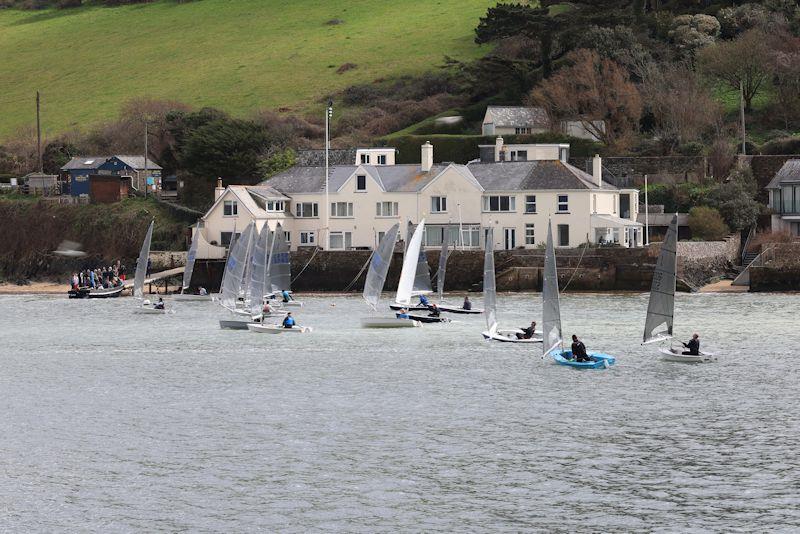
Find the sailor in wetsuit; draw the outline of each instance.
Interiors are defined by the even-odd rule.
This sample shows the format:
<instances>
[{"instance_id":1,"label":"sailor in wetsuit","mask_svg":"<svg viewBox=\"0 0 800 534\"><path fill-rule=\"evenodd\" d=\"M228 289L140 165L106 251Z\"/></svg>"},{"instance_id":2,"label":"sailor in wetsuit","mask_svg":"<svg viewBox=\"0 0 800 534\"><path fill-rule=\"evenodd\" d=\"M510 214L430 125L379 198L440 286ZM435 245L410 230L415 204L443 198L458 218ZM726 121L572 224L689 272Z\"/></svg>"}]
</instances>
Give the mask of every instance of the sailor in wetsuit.
<instances>
[{"instance_id":1,"label":"sailor in wetsuit","mask_svg":"<svg viewBox=\"0 0 800 534\"><path fill-rule=\"evenodd\" d=\"M162 298L160 296L158 302L154 305L154 309L159 310L164 310L165 308L165 306Z\"/></svg>"},{"instance_id":2,"label":"sailor in wetsuit","mask_svg":"<svg viewBox=\"0 0 800 534\"><path fill-rule=\"evenodd\" d=\"M429 316L432 317L440 317L440 310L437 305L436 303L430 305L429 310L430 311Z\"/></svg>"},{"instance_id":3,"label":"sailor in wetsuit","mask_svg":"<svg viewBox=\"0 0 800 534\"><path fill-rule=\"evenodd\" d=\"M577 362L588 362L592 361L588 355L584 343L580 341L576 335L572 335L573 342L571 346L573 356Z\"/></svg>"},{"instance_id":4,"label":"sailor in wetsuit","mask_svg":"<svg viewBox=\"0 0 800 534\"><path fill-rule=\"evenodd\" d=\"M700 354L700 345L699 336L696 332L692 337L692 339L687 343L683 343L684 347L689 350L682 352L683 355L694 355L696 356Z\"/></svg>"},{"instance_id":5,"label":"sailor in wetsuit","mask_svg":"<svg viewBox=\"0 0 800 534\"><path fill-rule=\"evenodd\" d=\"M521 328L522 333L516 333L517 339L530 339L534 336L536 328L536 322L532 321L530 326L525 328Z\"/></svg>"},{"instance_id":6,"label":"sailor in wetsuit","mask_svg":"<svg viewBox=\"0 0 800 534\"><path fill-rule=\"evenodd\" d=\"M291 329L292 328L296 325L295 320L292 316L291 312L288 312L282 323L283 328L287 329Z\"/></svg>"}]
</instances>

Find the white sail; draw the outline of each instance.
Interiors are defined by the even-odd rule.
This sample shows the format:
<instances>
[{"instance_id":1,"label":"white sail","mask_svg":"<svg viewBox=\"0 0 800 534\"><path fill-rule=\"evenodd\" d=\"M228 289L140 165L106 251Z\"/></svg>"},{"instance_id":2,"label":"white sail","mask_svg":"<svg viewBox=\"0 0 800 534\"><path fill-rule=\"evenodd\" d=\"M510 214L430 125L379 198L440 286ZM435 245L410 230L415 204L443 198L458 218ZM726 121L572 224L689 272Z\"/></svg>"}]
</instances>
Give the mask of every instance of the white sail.
<instances>
[{"instance_id":1,"label":"white sail","mask_svg":"<svg viewBox=\"0 0 800 534\"><path fill-rule=\"evenodd\" d=\"M487 328L490 333L494 333L497 328L496 305L496 291L495 270L493 237L493 228L488 228L486 234L485 251L483 275L484 311L486 320Z\"/></svg>"},{"instance_id":2,"label":"white sail","mask_svg":"<svg viewBox=\"0 0 800 534\"><path fill-rule=\"evenodd\" d=\"M270 257L270 272L271 292L291 291L291 275L290 252L289 244L286 239L285 234L279 222L275 231L273 250Z\"/></svg>"},{"instance_id":3,"label":"white sail","mask_svg":"<svg viewBox=\"0 0 800 534\"><path fill-rule=\"evenodd\" d=\"M674 303L676 284L677 258L677 215L675 215L670 224L662 244L658 260L654 271L643 338L643 343L650 343L672 338L673 333ZM655 331L660 327L664 327L662 331Z\"/></svg>"},{"instance_id":4,"label":"white sail","mask_svg":"<svg viewBox=\"0 0 800 534\"><path fill-rule=\"evenodd\" d=\"M402 269L396 297L396 302L400 304L408 306L414 293L414 283L417 276L417 271L424 229L424 218L416 228L410 240L404 256Z\"/></svg>"},{"instance_id":5,"label":"white sail","mask_svg":"<svg viewBox=\"0 0 800 534\"><path fill-rule=\"evenodd\" d=\"M543 357L548 354L562 343L562 334L556 261L552 235L552 226L549 221L547 236L542 295L543 301Z\"/></svg>"},{"instance_id":6,"label":"white sail","mask_svg":"<svg viewBox=\"0 0 800 534\"><path fill-rule=\"evenodd\" d=\"M433 292L429 266L427 261L427 257L424 248L420 247L417 259L416 271L413 283L412 296L428 294ZM406 252L412 240L412 236L416 229L409 221L407 237L407 243Z\"/></svg>"},{"instance_id":7,"label":"white sail","mask_svg":"<svg viewBox=\"0 0 800 534\"><path fill-rule=\"evenodd\" d=\"M443 239L440 252L438 269L437 274L437 291L439 295L439 301L443 300L446 270L447 262L449 254L448 241L447 236Z\"/></svg>"},{"instance_id":8,"label":"white sail","mask_svg":"<svg viewBox=\"0 0 800 534\"><path fill-rule=\"evenodd\" d=\"M231 248L229 254L226 264L220 298L222 305L233 310L239 297L245 270L247 258L255 230L255 225L252 221L247 227L240 237Z\"/></svg>"},{"instance_id":9,"label":"white sail","mask_svg":"<svg viewBox=\"0 0 800 534\"><path fill-rule=\"evenodd\" d=\"M251 314L255 315L261 312L262 303L263 297L270 292L268 275L269 265L268 267L271 242L271 233L267 224L265 223L257 238L255 248L250 261L250 285L251 291L250 310Z\"/></svg>"},{"instance_id":10,"label":"white sail","mask_svg":"<svg viewBox=\"0 0 800 534\"><path fill-rule=\"evenodd\" d=\"M154 225L154 221L151 221L144 240L137 260L133 292L133 296L137 298L143 298L144 293L143 292L151 244Z\"/></svg>"},{"instance_id":11,"label":"white sail","mask_svg":"<svg viewBox=\"0 0 800 534\"><path fill-rule=\"evenodd\" d=\"M249 242L243 264L243 270L240 281L239 295L245 302L249 300L251 292L251 284L250 269L251 259L255 251L255 249L259 236L256 225L254 224L252 232L249 239Z\"/></svg>"},{"instance_id":12,"label":"white sail","mask_svg":"<svg viewBox=\"0 0 800 534\"><path fill-rule=\"evenodd\" d=\"M398 234L399 226L398 222L386 233L371 257L370 264L366 278L363 292L363 296L367 303L375 310L377 306L388 272Z\"/></svg>"},{"instance_id":13,"label":"white sail","mask_svg":"<svg viewBox=\"0 0 800 534\"><path fill-rule=\"evenodd\" d=\"M198 222L194 231L191 244L187 256L187 260L183 276L182 293L189 289L196 258L197 250L199 245L200 233L200 223Z\"/></svg>"}]
</instances>

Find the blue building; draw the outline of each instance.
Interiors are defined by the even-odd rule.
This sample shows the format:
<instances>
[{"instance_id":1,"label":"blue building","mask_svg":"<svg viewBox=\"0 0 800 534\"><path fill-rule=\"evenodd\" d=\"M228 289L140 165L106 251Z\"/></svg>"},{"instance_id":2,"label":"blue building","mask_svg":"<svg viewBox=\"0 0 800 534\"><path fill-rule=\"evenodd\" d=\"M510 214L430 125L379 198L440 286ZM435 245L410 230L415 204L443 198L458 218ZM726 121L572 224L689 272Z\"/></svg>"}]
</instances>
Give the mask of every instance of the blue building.
<instances>
[{"instance_id":1,"label":"blue building","mask_svg":"<svg viewBox=\"0 0 800 534\"><path fill-rule=\"evenodd\" d=\"M131 178L131 186L134 190L143 191L149 181L148 192L157 192L161 187L161 167L148 158L146 162L143 156L113 155L115 156L88 156L72 158L66 165L61 168L62 172L69 175L70 193L73 196L89 195L90 191L89 184L89 174L107 174L119 176L126 176Z\"/></svg>"}]
</instances>

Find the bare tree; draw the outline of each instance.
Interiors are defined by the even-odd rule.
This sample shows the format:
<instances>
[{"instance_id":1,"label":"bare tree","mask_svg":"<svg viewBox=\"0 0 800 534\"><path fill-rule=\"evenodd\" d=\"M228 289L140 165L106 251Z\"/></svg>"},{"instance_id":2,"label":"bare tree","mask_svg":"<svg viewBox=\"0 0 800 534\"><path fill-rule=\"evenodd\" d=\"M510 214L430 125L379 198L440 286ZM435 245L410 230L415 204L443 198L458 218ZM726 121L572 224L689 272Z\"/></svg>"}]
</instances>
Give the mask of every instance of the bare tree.
<instances>
[{"instance_id":1,"label":"bare tree","mask_svg":"<svg viewBox=\"0 0 800 534\"><path fill-rule=\"evenodd\" d=\"M645 107L649 109L655 119L655 133L670 149L687 142L699 140L720 123L722 114L719 104L714 100L709 90L701 84L696 74L687 63L664 63L648 62L638 66L636 70L642 81L640 88Z\"/></svg>"},{"instance_id":2,"label":"bare tree","mask_svg":"<svg viewBox=\"0 0 800 534\"><path fill-rule=\"evenodd\" d=\"M749 111L752 106L752 101L770 75L770 50L767 44L768 36L762 31L758 29L751 29L736 39L731 41L720 42L715 45L704 48L698 54L698 61L702 71L726 84L737 91L742 84L745 104L745 109Z\"/></svg>"},{"instance_id":3,"label":"bare tree","mask_svg":"<svg viewBox=\"0 0 800 534\"><path fill-rule=\"evenodd\" d=\"M566 57L570 64L560 69L531 92L528 100L533 104L545 107L553 119L579 120L586 129L605 144L621 148L627 146L637 129L642 109L641 98L636 86L630 80L627 70L612 60L603 58L594 50L582 49L569 53Z\"/></svg>"}]
</instances>

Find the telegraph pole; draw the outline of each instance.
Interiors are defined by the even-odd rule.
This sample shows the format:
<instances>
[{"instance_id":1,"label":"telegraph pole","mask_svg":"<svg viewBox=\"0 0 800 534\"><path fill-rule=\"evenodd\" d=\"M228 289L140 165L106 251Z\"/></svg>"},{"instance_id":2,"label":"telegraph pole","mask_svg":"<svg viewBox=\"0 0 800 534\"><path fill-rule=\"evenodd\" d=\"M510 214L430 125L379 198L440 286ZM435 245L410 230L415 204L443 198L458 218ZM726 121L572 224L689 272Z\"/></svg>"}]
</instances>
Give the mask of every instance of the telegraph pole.
<instances>
[{"instance_id":1,"label":"telegraph pole","mask_svg":"<svg viewBox=\"0 0 800 534\"><path fill-rule=\"evenodd\" d=\"M327 104L325 118L325 204L324 208L325 212L325 221L324 225L325 241L323 241L323 249L327 251L330 247L329 237L330 233L329 226L330 211L329 194L329 155L330 143L329 139L330 121L333 111L333 103L330 99Z\"/></svg>"},{"instance_id":2,"label":"telegraph pole","mask_svg":"<svg viewBox=\"0 0 800 534\"><path fill-rule=\"evenodd\" d=\"M41 133L40 110L40 93L37 89L36 94L36 114L37 136L37 153L38 169L40 174L43 174L43 161L41 147Z\"/></svg>"},{"instance_id":3,"label":"telegraph pole","mask_svg":"<svg viewBox=\"0 0 800 534\"><path fill-rule=\"evenodd\" d=\"M740 81L740 116L741 122L742 144L742 155L746 155L746 138L745 117L744 94L743 87L743 83L744 82Z\"/></svg>"},{"instance_id":4,"label":"telegraph pole","mask_svg":"<svg viewBox=\"0 0 800 534\"><path fill-rule=\"evenodd\" d=\"M144 197L147 198L148 178L148 125L146 117L144 123L144 172L145 178L144 193Z\"/></svg>"}]
</instances>

